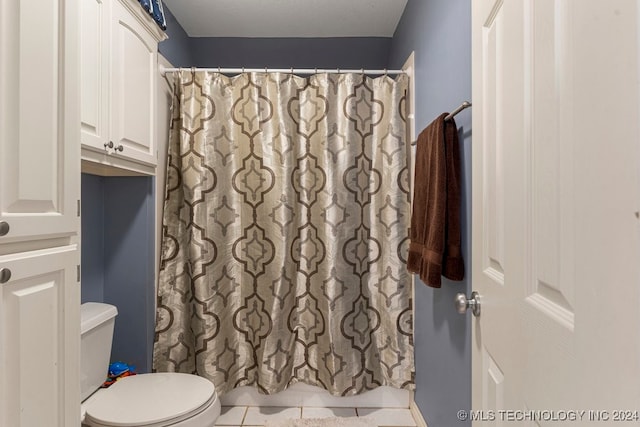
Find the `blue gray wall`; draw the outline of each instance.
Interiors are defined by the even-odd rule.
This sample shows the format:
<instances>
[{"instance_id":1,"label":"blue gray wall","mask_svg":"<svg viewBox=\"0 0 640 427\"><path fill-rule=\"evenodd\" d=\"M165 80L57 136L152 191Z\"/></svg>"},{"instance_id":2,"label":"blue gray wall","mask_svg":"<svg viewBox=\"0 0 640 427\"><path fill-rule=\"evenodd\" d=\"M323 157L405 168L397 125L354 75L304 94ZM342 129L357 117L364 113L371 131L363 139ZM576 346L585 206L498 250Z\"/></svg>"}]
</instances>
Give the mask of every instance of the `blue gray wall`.
<instances>
[{"instance_id":1,"label":"blue gray wall","mask_svg":"<svg viewBox=\"0 0 640 427\"><path fill-rule=\"evenodd\" d=\"M81 181L81 201L82 205L81 220L81 235L82 239L81 256L81 302L104 302L104 179L98 176L86 174L82 174Z\"/></svg>"},{"instance_id":2,"label":"blue gray wall","mask_svg":"<svg viewBox=\"0 0 640 427\"><path fill-rule=\"evenodd\" d=\"M176 67L240 67L255 68L272 67L291 68L386 68L392 38L376 37L305 38L190 38L169 9L165 6L168 39L159 44L159 52Z\"/></svg>"},{"instance_id":3,"label":"blue gray wall","mask_svg":"<svg viewBox=\"0 0 640 427\"><path fill-rule=\"evenodd\" d=\"M166 32L168 39L164 41L160 42L158 50L174 67L191 67L194 63L191 51L190 39L185 31L168 8L164 6L164 11L167 24Z\"/></svg>"},{"instance_id":4,"label":"blue gray wall","mask_svg":"<svg viewBox=\"0 0 640 427\"><path fill-rule=\"evenodd\" d=\"M104 293L105 301L118 307L119 314L116 319L112 352L112 358L134 364L140 372L149 372L151 368L151 359L153 340L155 315L154 311L155 277L154 273L155 205L153 177L111 177L105 179L105 286Z\"/></svg>"},{"instance_id":5,"label":"blue gray wall","mask_svg":"<svg viewBox=\"0 0 640 427\"><path fill-rule=\"evenodd\" d=\"M462 316L456 313L453 307L454 295L459 292L469 293L471 229L471 110L466 110L455 117L461 136L461 151L463 156L462 219L463 249L467 279L462 282L450 282L443 278L442 289L432 289L417 280L415 317L416 373L417 390L415 400L430 427L470 426L470 422L462 422L457 419L456 412L461 409L471 409L471 334L470 315ZM465 100L471 100L471 0L410 0L393 38L389 60L389 68L400 67L412 51L415 51L416 110L416 128L418 133L443 111L453 110Z\"/></svg>"},{"instance_id":6,"label":"blue gray wall","mask_svg":"<svg viewBox=\"0 0 640 427\"><path fill-rule=\"evenodd\" d=\"M151 358L153 342L155 285L154 260L155 213L154 182L152 177L104 177L82 174L82 301L104 302L115 305L118 309L118 315L116 319L111 359L135 365L138 372L149 372L151 368Z\"/></svg>"},{"instance_id":7,"label":"blue gray wall","mask_svg":"<svg viewBox=\"0 0 640 427\"><path fill-rule=\"evenodd\" d=\"M236 67L259 68L269 67L276 68L364 68L385 68L387 61L391 42L391 38L371 37L362 38L350 37L348 38L192 38L190 42L194 61L193 65L197 67Z\"/></svg>"}]
</instances>

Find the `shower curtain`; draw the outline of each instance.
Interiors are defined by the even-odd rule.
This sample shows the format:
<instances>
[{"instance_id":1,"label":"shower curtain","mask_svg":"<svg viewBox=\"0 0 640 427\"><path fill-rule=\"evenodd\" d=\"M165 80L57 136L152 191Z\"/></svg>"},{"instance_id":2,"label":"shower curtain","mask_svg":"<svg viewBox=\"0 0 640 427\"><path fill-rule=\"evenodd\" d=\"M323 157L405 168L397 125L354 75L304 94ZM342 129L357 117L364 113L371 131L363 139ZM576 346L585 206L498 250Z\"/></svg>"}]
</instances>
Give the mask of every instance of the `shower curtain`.
<instances>
[{"instance_id":1,"label":"shower curtain","mask_svg":"<svg viewBox=\"0 0 640 427\"><path fill-rule=\"evenodd\" d=\"M256 386L261 393L273 394L298 381L322 387L334 395L352 395L383 385L407 389L414 388L413 326L410 276L404 267L408 246L409 208L409 177L405 114L407 78L383 76L373 79L360 74L318 74L305 79L288 73L246 73L231 78L218 73L184 70L176 75L171 129L154 352L154 370L193 373L212 379L220 394L242 385Z\"/></svg>"}]
</instances>

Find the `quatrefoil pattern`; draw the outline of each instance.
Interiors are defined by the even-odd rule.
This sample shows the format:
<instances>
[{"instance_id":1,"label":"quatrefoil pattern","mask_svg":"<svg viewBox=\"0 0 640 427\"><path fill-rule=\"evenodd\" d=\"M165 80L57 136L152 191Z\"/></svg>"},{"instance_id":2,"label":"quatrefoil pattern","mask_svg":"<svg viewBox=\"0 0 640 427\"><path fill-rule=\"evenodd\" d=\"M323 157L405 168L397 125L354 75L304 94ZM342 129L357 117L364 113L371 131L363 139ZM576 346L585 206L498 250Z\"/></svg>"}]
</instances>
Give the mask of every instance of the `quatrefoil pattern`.
<instances>
[{"instance_id":1,"label":"quatrefoil pattern","mask_svg":"<svg viewBox=\"0 0 640 427\"><path fill-rule=\"evenodd\" d=\"M182 71L175 77L165 206L154 355L154 370L194 373L212 379L221 395L241 385L250 385L269 395L299 381L326 388L333 395L356 394L384 385L407 389L414 389L413 318L410 277L404 265L408 242L409 212L409 173L405 115L407 78L371 78L358 74L318 74L305 79L291 74L246 73L233 77L202 71Z\"/></svg>"}]
</instances>

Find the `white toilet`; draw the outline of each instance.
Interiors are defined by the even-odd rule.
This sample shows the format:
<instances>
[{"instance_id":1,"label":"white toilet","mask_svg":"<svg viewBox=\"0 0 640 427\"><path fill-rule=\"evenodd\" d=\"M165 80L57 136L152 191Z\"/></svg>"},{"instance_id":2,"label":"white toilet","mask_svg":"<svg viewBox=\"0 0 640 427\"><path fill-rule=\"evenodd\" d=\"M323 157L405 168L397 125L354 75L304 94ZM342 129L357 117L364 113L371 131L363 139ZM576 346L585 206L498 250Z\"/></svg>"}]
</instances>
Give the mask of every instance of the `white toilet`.
<instances>
[{"instance_id":1,"label":"white toilet","mask_svg":"<svg viewBox=\"0 0 640 427\"><path fill-rule=\"evenodd\" d=\"M213 384L207 379L193 375L174 373L161 373L141 374L123 378L107 389L99 389L107 376L115 319L117 308L111 305L99 303L86 303L81 306L81 377L82 425L92 427L132 427L136 426L155 427L212 427L220 414L221 406Z\"/></svg>"}]
</instances>

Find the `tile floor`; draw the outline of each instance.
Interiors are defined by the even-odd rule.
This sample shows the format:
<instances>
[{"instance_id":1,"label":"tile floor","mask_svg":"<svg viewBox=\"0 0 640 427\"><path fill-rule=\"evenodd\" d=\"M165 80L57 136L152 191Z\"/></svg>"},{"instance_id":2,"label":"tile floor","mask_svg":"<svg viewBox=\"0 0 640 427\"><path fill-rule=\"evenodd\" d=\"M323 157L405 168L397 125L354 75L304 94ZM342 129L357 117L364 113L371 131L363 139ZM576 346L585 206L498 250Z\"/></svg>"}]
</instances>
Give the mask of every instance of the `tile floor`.
<instances>
[{"instance_id":1,"label":"tile floor","mask_svg":"<svg viewBox=\"0 0 640 427\"><path fill-rule=\"evenodd\" d=\"M293 418L313 418L367 416L372 419L381 427L415 427L416 423L408 409L388 408L341 408L319 407L265 407L243 406L223 406L221 414L217 421L216 426L225 427L256 426L263 426L267 420L277 420Z\"/></svg>"}]
</instances>

